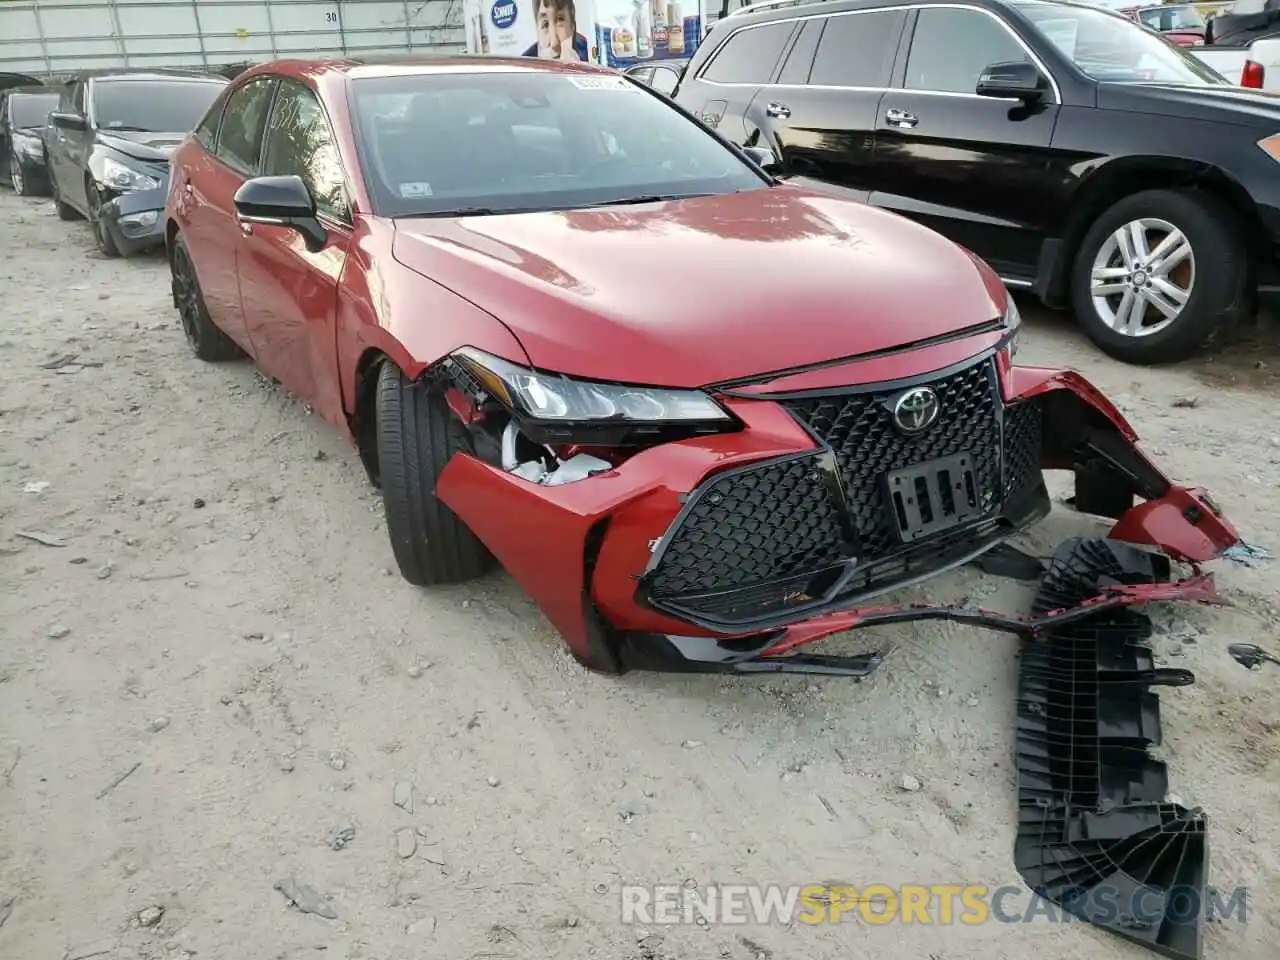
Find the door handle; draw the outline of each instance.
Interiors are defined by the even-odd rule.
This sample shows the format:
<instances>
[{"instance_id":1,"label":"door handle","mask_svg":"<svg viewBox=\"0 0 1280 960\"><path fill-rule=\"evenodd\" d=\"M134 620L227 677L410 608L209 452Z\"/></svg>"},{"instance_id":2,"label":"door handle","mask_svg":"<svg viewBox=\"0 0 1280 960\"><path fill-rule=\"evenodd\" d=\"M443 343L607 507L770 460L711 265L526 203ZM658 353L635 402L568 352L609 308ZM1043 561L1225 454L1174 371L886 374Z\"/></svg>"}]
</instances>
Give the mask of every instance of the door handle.
<instances>
[{"instance_id":1,"label":"door handle","mask_svg":"<svg viewBox=\"0 0 1280 960\"><path fill-rule=\"evenodd\" d=\"M766 115L771 118L789 118L791 115L791 109L783 103L772 102L767 105L766 111Z\"/></svg>"},{"instance_id":2,"label":"door handle","mask_svg":"<svg viewBox=\"0 0 1280 960\"><path fill-rule=\"evenodd\" d=\"M885 120L889 125L900 128L912 128L916 126L918 122L918 118L912 114L896 109L889 109L885 115Z\"/></svg>"}]
</instances>

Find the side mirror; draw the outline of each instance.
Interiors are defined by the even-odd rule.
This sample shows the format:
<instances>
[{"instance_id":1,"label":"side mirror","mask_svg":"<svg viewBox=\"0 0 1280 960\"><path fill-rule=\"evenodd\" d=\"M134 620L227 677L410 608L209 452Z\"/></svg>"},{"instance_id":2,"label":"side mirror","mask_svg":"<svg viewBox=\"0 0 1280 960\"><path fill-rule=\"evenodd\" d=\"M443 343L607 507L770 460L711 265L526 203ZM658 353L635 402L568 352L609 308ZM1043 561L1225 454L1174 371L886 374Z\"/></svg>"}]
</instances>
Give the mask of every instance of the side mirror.
<instances>
[{"instance_id":1,"label":"side mirror","mask_svg":"<svg viewBox=\"0 0 1280 960\"><path fill-rule=\"evenodd\" d=\"M771 175L775 175L781 172L782 168L773 151L769 148L754 146L742 147L743 153L766 173Z\"/></svg>"},{"instance_id":2,"label":"side mirror","mask_svg":"<svg viewBox=\"0 0 1280 960\"><path fill-rule=\"evenodd\" d=\"M1025 61L991 63L982 72L977 83L975 92L980 96L996 98L1018 99L1028 104L1038 101L1043 97L1047 82L1035 64Z\"/></svg>"},{"instance_id":3,"label":"side mirror","mask_svg":"<svg viewBox=\"0 0 1280 960\"><path fill-rule=\"evenodd\" d=\"M73 113L56 111L49 114L49 119L52 124L60 129L83 131L87 129L87 120L83 116Z\"/></svg>"},{"instance_id":4,"label":"side mirror","mask_svg":"<svg viewBox=\"0 0 1280 960\"><path fill-rule=\"evenodd\" d=\"M296 175L259 177L248 180L238 189L233 199L240 222L285 226L291 227L300 233L310 251L315 252L323 248L328 234L317 218L314 200L302 179Z\"/></svg>"}]
</instances>

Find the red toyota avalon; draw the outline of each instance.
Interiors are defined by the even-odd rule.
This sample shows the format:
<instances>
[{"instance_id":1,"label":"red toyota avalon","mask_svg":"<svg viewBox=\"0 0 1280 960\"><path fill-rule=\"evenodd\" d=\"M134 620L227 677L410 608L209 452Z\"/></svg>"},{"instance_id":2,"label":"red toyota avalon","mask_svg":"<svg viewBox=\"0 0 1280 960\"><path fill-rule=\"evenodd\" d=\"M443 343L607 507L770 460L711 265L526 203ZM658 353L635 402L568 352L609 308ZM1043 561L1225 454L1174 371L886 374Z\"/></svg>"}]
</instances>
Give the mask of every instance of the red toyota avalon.
<instances>
[{"instance_id":1,"label":"red toyota avalon","mask_svg":"<svg viewBox=\"0 0 1280 960\"><path fill-rule=\"evenodd\" d=\"M767 150L740 151L651 89L609 70L529 59L461 58L405 62L271 62L239 75L175 156L165 220L175 302L194 355L212 362L246 355L352 438L372 481L382 488L392 549L404 577L418 586L470 580L498 561L532 595L584 665L615 674L630 667L697 671L869 673L879 657L808 657L794 648L857 624L864 600L975 559L1050 510L1041 469L1075 471L1077 510L1115 519L1111 535L1194 563L1215 557L1239 539L1203 491L1175 485L1136 447L1134 432L1108 401L1076 373L1013 365L1019 312L992 270L963 249L907 219L774 180Z\"/></svg>"}]
</instances>

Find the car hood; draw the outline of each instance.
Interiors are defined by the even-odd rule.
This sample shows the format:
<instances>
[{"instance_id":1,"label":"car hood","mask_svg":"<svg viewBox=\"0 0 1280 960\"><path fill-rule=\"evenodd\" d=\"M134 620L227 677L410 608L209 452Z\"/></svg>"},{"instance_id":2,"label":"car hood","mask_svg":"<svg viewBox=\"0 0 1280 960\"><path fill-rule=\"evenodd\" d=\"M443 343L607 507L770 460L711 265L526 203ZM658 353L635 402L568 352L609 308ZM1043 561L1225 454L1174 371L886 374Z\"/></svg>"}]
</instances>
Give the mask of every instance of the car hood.
<instances>
[{"instance_id":1,"label":"car hood","mask_svg":"<svg viewBox=\"0 0 1280 960\"><path fill-rule=\"evenodd\" d=\"M137 159L148 161L165 161L183 141L187 137L187 133L172 133L124 131L114 132L106 130L99 130L98 143Z\"/></svg>"},{"instance_id":2,"label":"car hood","mask_svg":"<svg viewBox=\"0 0 1280 960\"><path fill-rule=\"evenodd\" d=\"M1193 120L1212 121L1247 126L1266 126L1280 123L1280 95L1238 86L1218 86L1198 87L1154 84L1102 83L1098 89L1098 102L1101 109L1131 111Z\"/></svg>"},{"instance_id":3,"label":"car hood","mask_svg":"<svg viewBox=\"0 0 1280 960\"><path fill-rule=\"evenodd\" d=\"M576 376L633 383L694 386L739 379L914 343L995 319L1002 308L1003 287L965 251L939 235L904 218L850 201L783 186L724 196L630 206L447 219L407 218L397 220L392 256L404 266L447 287L499 319L515 333L536 367ZM447 318L423 318L422 322L447 322Z\"/></svg>"}]
</instances>

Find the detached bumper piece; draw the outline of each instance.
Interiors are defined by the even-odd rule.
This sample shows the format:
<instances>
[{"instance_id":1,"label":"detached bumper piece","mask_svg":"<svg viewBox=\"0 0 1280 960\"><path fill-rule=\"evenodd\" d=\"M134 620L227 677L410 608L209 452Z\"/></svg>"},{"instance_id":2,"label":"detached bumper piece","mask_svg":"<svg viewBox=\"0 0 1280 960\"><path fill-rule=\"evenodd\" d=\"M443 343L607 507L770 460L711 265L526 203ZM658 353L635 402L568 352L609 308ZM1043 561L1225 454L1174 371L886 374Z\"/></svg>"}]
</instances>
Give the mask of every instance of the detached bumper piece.
<instances>
[{"instance_id":1,"label":"detached bumper piece","mask_svg":"<svg viewBox=\"0 0 1280 960\"><path fill-rule=\"evenodd\" d=\"M1019 787L1019 820L1014 862L1025 881L1039 895L1076 916L1170 958L1201 958L1208 861L1207 825L1203 813L1166 802L1167 767L1147 754L1147 747L1161 744L1159 701L1151 688L1194 683L1190 671L1156 669L1149 646L1151 619L1127 606L1098 610L1023 639L1018 694L1017 759ZM1085 605L1106 594L1171 581L1170 561L1114 540L1078 539L1065 542L1052 559L1034 603L1037 616Z\"/></svg>"}]
</instances>

